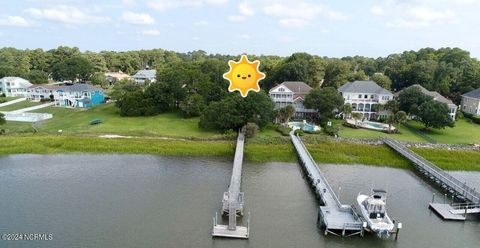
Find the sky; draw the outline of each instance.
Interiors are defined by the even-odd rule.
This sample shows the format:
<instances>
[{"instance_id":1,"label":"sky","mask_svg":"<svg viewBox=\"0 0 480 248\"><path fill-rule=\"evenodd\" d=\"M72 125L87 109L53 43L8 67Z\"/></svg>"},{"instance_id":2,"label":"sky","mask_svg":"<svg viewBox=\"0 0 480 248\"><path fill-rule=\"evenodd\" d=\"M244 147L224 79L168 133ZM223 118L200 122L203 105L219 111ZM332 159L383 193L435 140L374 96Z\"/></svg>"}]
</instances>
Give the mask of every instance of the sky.
<instances>
[{"instance_id":1,"label":"sky","mask_svg":"<svg viewBox=\"0 0 480 248\"><path fill-rule=\"evenodd\" d=\"M338 57L359 55L371 57L377 57L409 50L417 50L424 47L459 47L471 52L472 57L480 58L480 0L287 0L98 0L0 0L0 47L35 48L51 49L60 46L75 46L83 50L98 51L107 50L120 51L159 48L181 52L201 50L211 53L236 55L244 53L287 56L295 52L306 52L321 56Z\"/></svg>"}]
</instances>

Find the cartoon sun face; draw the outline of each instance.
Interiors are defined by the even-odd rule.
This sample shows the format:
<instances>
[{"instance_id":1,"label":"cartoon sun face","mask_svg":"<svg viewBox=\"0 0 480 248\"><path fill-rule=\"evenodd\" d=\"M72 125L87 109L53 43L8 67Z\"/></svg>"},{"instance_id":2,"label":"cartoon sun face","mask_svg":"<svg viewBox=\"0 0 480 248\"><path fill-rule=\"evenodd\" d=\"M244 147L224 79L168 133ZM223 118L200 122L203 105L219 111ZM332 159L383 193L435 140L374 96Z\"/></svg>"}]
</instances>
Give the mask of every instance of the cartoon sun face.
<instances>
[{"instance_id":1,"label":"cartoon sun face","mask_svg":"<svg viewBox=\"0 0 480 248\"><path fill-rule=\"evenodd\" d=\"M258 68L260 64L258 60L251 62L248 59L246 55L242 55L241 59L237 62L230 60L228 64L229 64L230 70L222 76L230 82L230 84L228 89L230 93L237 90L241 93L242 97L246 97L249 91L260 92L259 81L265 78L265 74L259 71Z\"/></svg>"}]
</instances>

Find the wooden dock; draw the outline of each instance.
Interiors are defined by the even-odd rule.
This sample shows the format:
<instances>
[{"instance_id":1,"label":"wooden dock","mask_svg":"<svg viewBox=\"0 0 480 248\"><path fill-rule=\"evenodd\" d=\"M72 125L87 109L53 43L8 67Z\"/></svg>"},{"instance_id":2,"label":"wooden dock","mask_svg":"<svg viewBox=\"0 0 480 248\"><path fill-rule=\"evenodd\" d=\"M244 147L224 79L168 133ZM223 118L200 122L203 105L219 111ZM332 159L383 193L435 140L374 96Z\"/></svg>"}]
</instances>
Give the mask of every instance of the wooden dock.
<instances>
[{"instance_id":1,"label":"wooden dock","mask_svg":"<svg viewBox=\"0 0 480 248\"><path fill-rule=\"evenodd\" d=\"M350 205L342 205L326 179L303 143L300 138L294 135L293 130L290 134L292 142L297 152L300 162L304 169L316 195L319 199L320 203L317 220L321 227L325 229L325 236L329 233L336 235L349 236L358 234L363 235L364 229L364 221L361 219Z\"/></svg>"},{"instance_id":2,"label":"wooden dock","mask_svg":"<svg viewBox=\"0 0 480 248\"><path fill-rule=\"evenodd\" d=\"M451 175L412 151L399 142L393 139L383 138L383 142L394 150L396 151L413 163L418 172L435 183L458 199L467 202L463 204L457 204L435 203L433 199L429 206L429 208L435 211L441 217L446 220L466 220L466 214L475 214L480 213L480 194L473 188L469 187L466 183L460 181Z\"/></svg>"},{"instance_id":3,"label":"wooden dock","mask_svg":"<svg viewBox=\"0 0 480 248\"><path fill-rule=\"evenodd\" d=\"M457 197L471 203L480 204L480 193L473 188L469 187L466 183L460 181L451 175L412 151L399 142L393 139L383 138L383 142L402 155L414 164L416 169L427 177L433 181L438 184L448 192L452 193Z\"/></svg>"},{"instance_id":4,"label":"wooden dock","mask_svg":"<svg viewBox=\"0 0 480 248\"><path fill-rule=\"evenodd\" d=\"M244 198L244 193L240 192L241 186L241 176L243 160L244 144L245 136L243 132L239 132L237 139L236 149L235 153L231 178L228 191L224 193L222 201L222 212L224 215L228 215L229 219L228 225L219 225L218 223L217 215L213 220L213 226L212 235L215 237L242 238L249 238L249 218L247 221L247 227L237 226L236 217L243 214Z\"/></svg>"}]
</instances>

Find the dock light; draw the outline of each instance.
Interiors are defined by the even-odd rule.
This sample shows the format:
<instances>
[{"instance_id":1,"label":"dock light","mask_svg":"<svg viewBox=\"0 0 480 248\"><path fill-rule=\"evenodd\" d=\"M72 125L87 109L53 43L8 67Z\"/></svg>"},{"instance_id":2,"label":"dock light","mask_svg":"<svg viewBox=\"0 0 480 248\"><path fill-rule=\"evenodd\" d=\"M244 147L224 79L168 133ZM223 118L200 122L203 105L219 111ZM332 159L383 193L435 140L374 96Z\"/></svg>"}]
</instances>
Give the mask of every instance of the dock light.
<instances>
[{"instance_id":1,"label":"dock light","mask_svg":"<svg viewBox=\"0 0 480 248\"><path fill-rule=\"evenodd\" d=\"M362 227L365 228L367 227L367 222L363 222Z\"/></svg>"},{"instance_id":2,"label":"dock light","mask_svg":"<svg viewBox=\"0 0 480 248\"><path fill-rule=\"evenodd\" d=\"M402 223L398 223L397 228L400 229L402 228Z\"/></svg>"}]
</instances>

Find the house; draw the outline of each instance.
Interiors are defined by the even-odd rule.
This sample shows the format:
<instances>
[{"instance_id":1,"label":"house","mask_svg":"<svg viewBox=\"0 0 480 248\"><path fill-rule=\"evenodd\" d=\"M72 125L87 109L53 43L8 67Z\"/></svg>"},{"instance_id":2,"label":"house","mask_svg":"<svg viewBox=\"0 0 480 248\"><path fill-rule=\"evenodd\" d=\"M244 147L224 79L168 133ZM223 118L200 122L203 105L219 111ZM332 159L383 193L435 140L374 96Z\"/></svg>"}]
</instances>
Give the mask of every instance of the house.
<instances>
[{"instance_id":1,"label":"house","mask_svg":"<svg viewBox=\"0 0 480 248\"><path fill-rule=\"evenodd\" d=\"M418 84L414 84L406 88L407 89L413 87L415 87L419 89L422 93L431 97L436 101L447 104L449 108L449 114L453 120L455 120L456 114L456 113L458 106L451 101L435 91L430 91L426 89L422 86ZM396 98L403 90L401 90L395 94Z\"/></svg>"},{"instance_id":2,"label":"house","mask_svg":"<svg viewBox=\"0 0 480 248\"><path fill-rule=\"evenodd\" d=\"M53 95L54 91L60 86L52 85L32 85L27 89L27 93L25 96L28 100L35 101L40 101L43 99L52 99L53 101Z\"/></svg>"},{"instance_id":3,"label":"house","mask_svg":"<svg viewBox=\"0 0 480 248\"><path fill-rule=\"evenodd\" d=\"M106 78L106 79L109 83L109 85L113 85L114 83L123 79L129 79L133 78L131 76L127 74L122 72L123 71L118 71L120 72L107 72L104 74Z\"/></svg>"},{"instance_id":4,"label":"house","mask_svg":"<svg viewBox=\"0 0 480 248\"><path fill-rule=\"evenodd\" d=\"M53 94L54 101L56 106L68 107L77 108L87 108L101 104L105 102L105 98L103 90L100 87L82 83L75 83L77 84L62 86L58 86L55 90Z\"/></svg>"},{"instance_id":5,"label":"house","mask_svg":"<svg viewBox=\"0 0 480 248\"><path fill-rule=\"evenodd\" d=\"M480 116L480 88L475 90L474 90L464 94L462 96L461 108L463 112L469 113L471 114Z\"/></svg>"},{"instance_id":6,"label":"house","mask_svg":"<svg viewBox=\"0 0 480 248\"><path fill-rule=\"evenodd\" d=\"M28 81L22 78L18 77L5 77L1 79L0 80L0 94L5 94L5 96L10 97L23 97L27 94L27 90L32 84Z\"/></svg>"},{"instance_id":7,"label":"house","mask_svg":"<svg viewBox=\"0 0 480 248\"><path fill-rule=\"evenodd\" d=\"M153 83L156 82L156 70L144 69L146 70L141 70L139 71L134 75L132 77L135 82L142 85L146 83L147 82Z\"/></svg>"},{"instance_id":8,"label":"house","mask_svg":"<svg viewBox=\"0 0 480 248\"><path fill-rule=\"evenodd\" d=\"M269 91L269 94L275 105L275 108L280 108L284 107L288 105L293 105L295 109L295 118L305 118L312 115L317 112L312 109L305 108L304 103L305 97L312 89L311 87L303 82L292 82L286 81L281 84L276 86Z\"/></svg>"},{"instance_id":9,"label":"house","mask_svg":"<svg viewBox=\"0 0 480 248\"><path fill-rule=\"evenodd\" d=\"M378 85L373 81L356 81L352 82L349 82L341 86L338 90L342 95L344 99L344 103L352 105L352 113L361 113L364 118L369 120L372 119L377 119L379 115L376 110L379 109L374 106L377 105L382 105L393 99L393 94L389 91L383 88Z\"/></svg>"}]
</instances>

